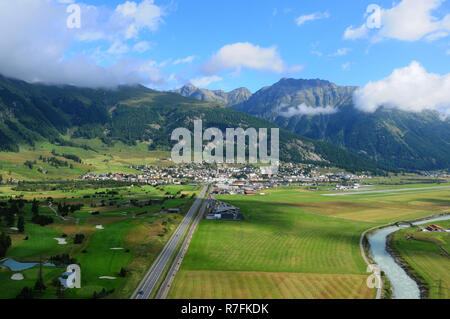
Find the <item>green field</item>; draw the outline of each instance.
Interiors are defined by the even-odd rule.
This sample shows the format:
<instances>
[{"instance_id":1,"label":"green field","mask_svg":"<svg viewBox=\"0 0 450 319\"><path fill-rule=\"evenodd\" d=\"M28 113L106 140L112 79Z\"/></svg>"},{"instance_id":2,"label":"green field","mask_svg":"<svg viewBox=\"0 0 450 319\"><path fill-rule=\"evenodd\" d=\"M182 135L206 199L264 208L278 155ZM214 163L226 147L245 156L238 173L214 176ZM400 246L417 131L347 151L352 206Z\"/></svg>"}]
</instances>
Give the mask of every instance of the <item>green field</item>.
<instances>
[{"instance_id":1,"label":"green field","mask_svg":"<svg viewBox=\"0 0 450 319\"><path fill-rule=\"evenodd\" d=\"M78 145L84 145L87 149L80 147L55 145L48 142L42 142L36 143L34 147L26 146L22 146L19 152L0 152L0 173L4 180L10 178L14 179L39 181L61 179L67 180L76 178L87 173L107 173L111 172L120 173L138 173L138 171L129 168L130 165L154 165L163 166L169 164L164 159L170 157L170 152L160 151L149 151L146 143L138 143L132 147L121 142L117 142L112 146L108 146L104 144L98 139L73 139L72 142ZM54 157L62 161L67 161L70 166L64 167L55 167L46 162L40 161L41 156L49 158ZM77 155L83 161L80 163L66 159L61 154ZM32 169L24 165L26 161L30 161L34 163ZM39 169L46 170L45 174L39 171ZM56 151L57 156L52 155L52 151Z\"/></svg>"},{"instance_id":2,"label":"green field","mask_svg":"<svg viewBox=\"0 0 450 319\"><path fill-rule=\"evenodd\" d=\"M428 298L435 299L450 299L450 258L448 254L450 251L450 233L427 233L421 232L417 229L406 229L395 233L392 240L392 244L394 248L400 255L403 260L410 266L410 270L413 274L418 276L428 289ZM432 223L448 229L450 228L450 221L444 221Z\"/></svg>"},{"instance_id":3,"label":"green field","mask_svg":"<svg viewBox=\"0 0 450 319\"><path fill-rule=\"evenodd\" d=\"M94 291L98 293L104 289L109 292L108 298L128 298L172 233L192 203L192 195L199 192L199 187L178 185L154 188L149 186L121 187L115 189L116 193L110 195L100 194L112 189L100 188L80 189L70 193L59 191L48 191L44 196L54 198L54 208L59 203L83 204L81 209L68 215L65 221L55 216L44 201L40 201L40 215L54 216L54 223L44 227L34 224L30 221L31 215L31 204L26 203L21 212L25 217L25 232L20 234L0 223L0 231L5 231L12 239L12 246L8 249L6 257L22 262L39 262L40 258L45 262L52 256L68 253L81 267L81 289L70 289L65 291L65 298L93 298ZM14 281L10 279L14 272L5 267L0 267L0 298L14 298L26 286L32 288L38 277L38 265L30 269L20 272L26 278L22 281ZM44 267L43 277L47 288L41 298L57 298L56 288L52 282L64 272L65 268ZM163 205L167 207L177 207L181 209L181 214L160 214ZM41 192L17 192L27 198L38 197ZM86 236L82 244L74 244L75 234L82 234ZM55 238L66 238L68 245L59 245ZM118 277L122 267L128 271L125 278ZM113 280L98 278L104 276L117 278ZM148 200L158 200L149 206ZM98 211L99 215L92 215L90 211ZM104 229L97 229L96 225L102 225ZM129 205L132 200L137 206ZM115 205L108 205L111 200ZM110 248L124 248L119 250ZM172 194L168 198L167 193Z\"/></svg>"},{"instance_id":4,"label":"green field","mask_svg":"<svg viewBox=\"0 0 450 319\"><path fill-rule=\"evenodd\" d=\"M359 239L364 230L389 222L410 219L448 210L449 206L448 199L449 191L431 190L424 192L409 191L399 194L383 193L372 196L357 195L332 197L323 195L331 192L316 192L292 187L267 191L265 196L218 196L218 198L240 208L245 220L238 222L213 221L203 220L194 237L168 297L176 298L372 298L376 292L365 287L366 267L359 251Z\"/></svg>"}]
</instances>

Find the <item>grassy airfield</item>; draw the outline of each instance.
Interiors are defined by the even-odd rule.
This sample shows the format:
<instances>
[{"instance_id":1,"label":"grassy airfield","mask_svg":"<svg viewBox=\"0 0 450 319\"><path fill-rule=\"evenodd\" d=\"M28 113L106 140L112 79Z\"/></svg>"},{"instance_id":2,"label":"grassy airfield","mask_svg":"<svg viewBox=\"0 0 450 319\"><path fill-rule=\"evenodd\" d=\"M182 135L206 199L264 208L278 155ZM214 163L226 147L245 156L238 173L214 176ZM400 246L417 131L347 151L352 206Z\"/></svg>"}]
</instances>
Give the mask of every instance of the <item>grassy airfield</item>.
<instances>
[{"instance_id":1,"label":"grassy airfield","mask_svg":"<svg viewBox=\"0 0 450 319\"><path fill-rule=\"evenodd\" d=\"M359 239L364 230L391 222L412 219L450 210L449 189L412 190L343 196L322 196L334 192L326 191L311 191L301 188L286 188L267 191L265 196L218 196L218 198L240 208L245 218L242 222L213 221L203 220L193 239L190 247L169 294L171 298L373 298L376 291L368 289L365 283L368 275L359 248ZM417 188L448 185L418 184L400 188ZM376 191L384 187L377 186Z\"/></svg>"}]
</instances>

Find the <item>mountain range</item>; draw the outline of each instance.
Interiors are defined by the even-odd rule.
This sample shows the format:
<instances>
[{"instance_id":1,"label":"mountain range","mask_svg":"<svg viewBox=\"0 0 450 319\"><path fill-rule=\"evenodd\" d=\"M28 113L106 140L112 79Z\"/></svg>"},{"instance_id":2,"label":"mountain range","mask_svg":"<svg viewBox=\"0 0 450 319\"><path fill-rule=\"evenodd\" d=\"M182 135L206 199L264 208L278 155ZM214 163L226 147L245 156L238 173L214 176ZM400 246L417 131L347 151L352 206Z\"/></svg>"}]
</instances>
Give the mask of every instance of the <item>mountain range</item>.
<instances>
[{"instance_id":1,"label":"mountain range","mask_svg":"<svg viewBox=\"0 0 450 319\"><path fill-rule=\"evenodd\" d=\"M225 92L221 90L210 90L198 88L190 84L178 89L171 91L177 93L185 97L189 97L194 98L198 100L209 102L217 102L222 103L229 106L233 106L241 103L248 100L253 94L246 88L239 88L234 90L230 92Z\"/></svg>"},{"instance_id":2,"label":"mountain range","mask_svg":"<svg viewBox=\"0 0 450 319\"><path fill-rule=\"evenodd\" d=\"M387 168L400 168L414 170L448 169L450 165L450 122L448 118L443 118L438 112L426 111L419 113L408 112L381 107L375 113L368 113L358 110L353 103L353 94L357 87L351 86L339 86L328 81L316 79L311 80L293 79L285 78L271 86L264 87L241 102L231 106L236 110L260 117L290 131L312 139L325 141L344 148L353 153L374 161Z\"/></svg>"},{"instance_id":3,"label":"mountain range","mask_svg":"<svg viewBox=\"0 0 450 319\"><path fill-rule=\"evenodd\" d=\"M32 145L40 141L47 141L58 145L62 143L74 147L84 147L78 141L85 139L98 139L104 144L112 147L118 141L131 145L147 144L149 150L162 150L169 151L175 142L170 140L172 131L176 128L183 127L193 130L193 120L202 119L204 128L216 127L224 131L227 127L257 128L270 128L278 126L263 119L233 109L217 102L206 102L181 96L175 93L154 91L143 86L122 86L115 89L92 89L69 86L55 86L29 83L0 76L0 151L18 152L21 145ZM351 153L344 149L322 141L315 141L280 128L280 160L285 161L300 162L339 167L353 171L367 170L374 172L381 172L373 162Z\"/></svg>"}]
</instances>

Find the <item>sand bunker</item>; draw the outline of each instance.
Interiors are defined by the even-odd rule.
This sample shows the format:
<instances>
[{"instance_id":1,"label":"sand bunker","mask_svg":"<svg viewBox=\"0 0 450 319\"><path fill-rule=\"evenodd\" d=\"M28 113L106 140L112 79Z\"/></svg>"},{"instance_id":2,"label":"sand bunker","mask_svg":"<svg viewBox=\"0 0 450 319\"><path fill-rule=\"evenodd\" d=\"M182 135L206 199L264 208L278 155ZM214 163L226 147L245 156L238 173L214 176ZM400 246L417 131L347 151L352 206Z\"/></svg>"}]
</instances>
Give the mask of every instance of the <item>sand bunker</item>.
<instances>
[{"instance_id":1,"label":"sand bunker","mask_svg":"<svg viewBox=\"0 0 450 319\"><path fill-rule=\"evenodd\" d=\"M96 229L102 229L100 230L104 229L103 225L98 225L97 224Z\"/></svg>"},{"instance_id":2,"label":"sand bunker","mask_svg":"<svg viewBox=\"0 0 450 319\"><path fill-rule=\"evenodd\" d=\"M24 279L24 278L23 274L19 273L15 273L17 274L13 274L11 278L11 280L20 281Z\"/></svg>"},{"instance_id":3,"label":"sand bunker","mask_svg":"<svg viewBox=\"0 0 450 319\"><path fill-rule=\"evenodd\" d=\"M19 229L16 227L10 227L11 231L12 230L18 231Z\"/></svg>"},{"instance_id":4,"label":"sand bunker","mask_svg":"<svg viewBox=\"0 0 450 319\"><path fill-rule=\"evenodd\" d=\"M125 248L109 248L112 250L122 250Z\"/></svg>"},{"instance_id":5,"label":"sand bunker","mask_svg":"<svg viewBox=\"0 0 450 319\"><path fill-rule=\"evenodd\" d=\"M65 238L55 238L53 239L57 240L59 245L67 245L67 242Z\"/></svg>"},{"instance_id":6,"label":"sand bunker","mask_svg":"<svg viewBox=\"0 0 450 319\"><path fill-rule=\"evenodd\" d=\"M103 276L99 277L99 279L103 279L114 280L116 279L116 277L106 276Z\"/></svg>"}]
</instances>

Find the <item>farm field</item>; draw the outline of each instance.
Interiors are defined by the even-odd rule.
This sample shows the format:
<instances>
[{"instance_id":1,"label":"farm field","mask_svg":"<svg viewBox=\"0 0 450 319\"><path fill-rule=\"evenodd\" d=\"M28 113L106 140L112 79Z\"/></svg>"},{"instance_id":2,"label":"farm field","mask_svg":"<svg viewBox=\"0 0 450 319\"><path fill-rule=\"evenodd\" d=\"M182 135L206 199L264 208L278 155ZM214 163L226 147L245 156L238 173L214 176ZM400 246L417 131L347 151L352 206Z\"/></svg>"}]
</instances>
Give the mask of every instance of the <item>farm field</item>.
<instances>
[{"instance_id":1,"label":"farm field","mask_svg":"<svg viewBox=\"0 0 450 319\"><path fill-rule=\"evenodd\" d=\"M365 286L366 275L344 275L291 273L220 271L193 271L183 270L178 274L179 282L176 290L172 293L171 298L180 299L190 296L201 299L315 299L371 299L373 292Z\"/></svg>"},{"instance_id":2,"label":"farm field","mask_svg":"<svg viewBox=\"0 0 450 319\"><path fill-rule=\"evenodd\" d=\"M238 222L202 220L194 237L169 294L170 298L301 298L374 298L375 291L367 288L364 281L367 279L366 266L360 254L359 242L362 232L372 227L396 221L406 220L442 212L449 211L448 190L411 191L400 194L381 193L374 197L366 197L362 195L353 195L342 197L321 196L331 192L311 191L301 188L290 187L264 191L265 196L251 196L233 195L215 197L240 208L245 220ZM313 290L308 282L313 282L317 283ZM333 284L329 282L328 278L334 278ZM288 280L292 285L283 285ZM352 293L358 290L358 297Z\"/></svg>"},{"instance_id":3,"label":"farm field","mask_svg":"<svg viewBox=\"0 0 450 319\"><path fill-rule=\"evenodd\" d=\"M419 276L428 288L429 292L428 298L433 299L450 299L450 258L448 254L450 251L450 233L425 233L418 230L409 228L395 233L392 239L393 248L399 253L403 260L407 262L413 273ZM434 223L446 229L450 229L450 221L443 221Z\"/></svg>"},{"instance_id":4,"label":"farm field","mask_svg":"<svg viewBox=\"0 0 450 319\"><path fill-rule=\"evenodd\" d=\"M50 261L52 256L61 256L66 254L81 266L81 289L67 289L64 298L90 298L104 290L109 298L128 298L191 205L199 190L197 186L179 185L175 186L160 187L143 186L108 188L101 187L81 189L65 194L61 191L47 191L44 198L53 197L53 208L58 210L59 204L80 205L78 210L68 213L64 220L54 214L48 206L47 200L39 200L39 216L53 217L53 223L42 227L32 222L31 202L24 199L33 198L41 192L16 192L18 202L22 199L21 215L25 216L25 230L22 234L1 222L0 232L4 232L12 238L12 245L7 251L6 257L19 262L38 262L42 258L43 263ZM0 266L0 298L15 298L24 287L33 287L38 277L39 265L23 271L13 271L6 267ZM54 282L65 271L65 267L47 267L43 268L43 279L47 288L39 298L57 298L57 287ZM181 214L161 214L162 208L180 208ZM12 281L11 276L16 273L22 273L25 278L20 281ZM55 238L64 238L68 244L60 246ZM85 238L81 243L75 243L75 237L82 234ZM2 209L8 208L11 203L3 202ZM125 277L120 274L123 268L126 272ZM99 277L110 277L116 279L103 279ZM16 216L13 226L17 224Z\"/></svg>"}]
</instances>

